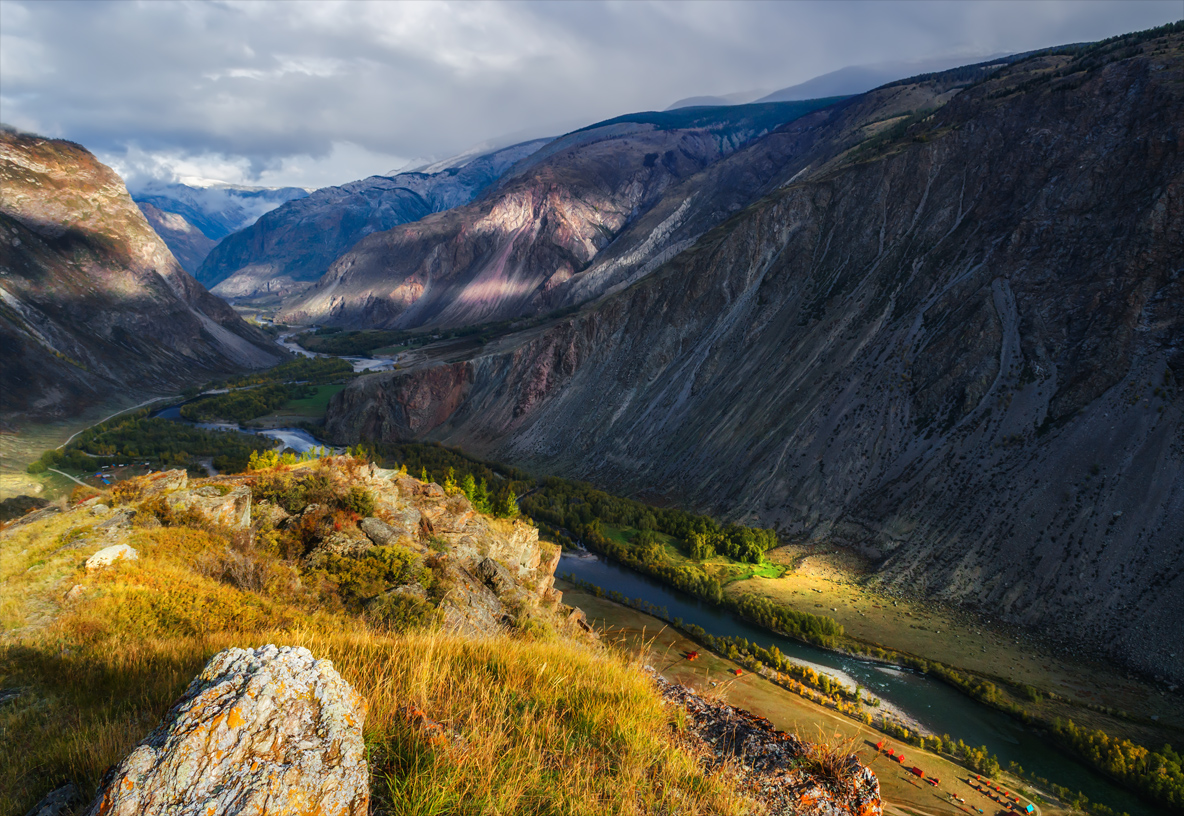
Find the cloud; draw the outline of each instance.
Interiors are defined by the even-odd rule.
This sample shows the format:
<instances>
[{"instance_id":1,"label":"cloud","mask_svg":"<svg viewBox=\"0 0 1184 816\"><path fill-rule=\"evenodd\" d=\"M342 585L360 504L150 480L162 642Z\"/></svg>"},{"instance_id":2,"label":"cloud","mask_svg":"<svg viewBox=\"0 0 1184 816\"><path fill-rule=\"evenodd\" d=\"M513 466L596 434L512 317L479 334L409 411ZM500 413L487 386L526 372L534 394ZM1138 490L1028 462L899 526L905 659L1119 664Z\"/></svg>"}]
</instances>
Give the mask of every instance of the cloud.
<instances>
[{"instance_id":1,"label":"cloud","mask_svg":"<svg viewBox=\"0 0 1184 816\"><path fill-rule=\"evenodd\" d=\"M134 176L204 175L228 181L299 185L334 183L389 170L413 157L444 156L505 133L543 130L553 123L590 122L635 110L662 109L678 98L790 85L848 65L956 54L974 56L1099 38L1180 18L1179 0L1000 2L622 2L163 2L40 2L5 0L0 5L0 108L5 121L24 128L73 139Z\"/></svg>"}]
</instances>

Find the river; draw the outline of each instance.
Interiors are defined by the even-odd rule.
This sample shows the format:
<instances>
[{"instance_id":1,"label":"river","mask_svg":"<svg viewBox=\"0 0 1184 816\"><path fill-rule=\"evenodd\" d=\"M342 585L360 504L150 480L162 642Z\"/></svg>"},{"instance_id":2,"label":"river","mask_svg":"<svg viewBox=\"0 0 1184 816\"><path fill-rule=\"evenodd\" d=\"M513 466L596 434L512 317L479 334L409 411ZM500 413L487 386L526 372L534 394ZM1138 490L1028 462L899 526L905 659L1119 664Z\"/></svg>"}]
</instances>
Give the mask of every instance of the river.
<instances>
[{"instance_id":1,"label":"river","mask_svg":"<svg viewBox=\"0 0 1184 816\"><path fill-rule=\"evenodd\" d=\"M851 678L934 733L951 736L973 746L985 745L1004 767L1016 761L1028 773L1084 793L1092 800L1135 816L1153 816L1157 811L1130 793L1046 743L1041 735L1005 714L981 704L942 682L914 672L833 652L778 635L648 577L593 555L564 551L556 575L567 573L609 591L614 591L667 609L670 616L699 626L715 636L741 637L767 647L774 644L784 655Z\"/></svg>"},{"instance_id":2,"label":"river","mask_svg":"<svg viewBox=\"0 0 1184 816\"><path fill-rule=\"evenodd\" d=\"M393 370L397 358L375 358L342 356L339 358L350 362L355 372L371 372L389 370ZM299 332L290 332L280 335L277 342L282 346L290 351L299 355L312 358L339 355L327 355L307 350L291 339Z\"/></svg>"},{"instance_id":3,"label":"river","mask_svg":"<svg viewBox=\"0 0 1184 816\"><path fill-rule=\"evenodd\" d=\"M150 417L170 420L193 425L197 427L210 430L231 431L247 434L264 436L277 440L277 444L282 443L280 450L290 448L299 453L304 453L312 449L326 445L303 429L295 428L281 428L261 430L244 428L236 423L202 423L189 421L180 415L180 409L184 402L151 412Z\"/></svg>"}]
</instances>

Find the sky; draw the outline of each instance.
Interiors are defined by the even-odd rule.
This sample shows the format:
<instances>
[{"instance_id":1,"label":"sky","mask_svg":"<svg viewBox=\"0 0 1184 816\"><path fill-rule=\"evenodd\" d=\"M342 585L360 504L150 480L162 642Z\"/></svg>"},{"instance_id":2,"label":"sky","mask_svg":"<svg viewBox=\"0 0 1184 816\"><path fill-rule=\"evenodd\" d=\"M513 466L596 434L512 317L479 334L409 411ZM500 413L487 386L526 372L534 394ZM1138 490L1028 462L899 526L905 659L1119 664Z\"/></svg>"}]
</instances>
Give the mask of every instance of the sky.
<instances>
[{"instance_id":1,"label":"sky","mask_svg":"<svg viewBox=\"0 0 1184 816\"><path fill-rule=\"evenodd\" d=\"M947 56L974 58L1102 38L1182 19L1182 0L909 0L797 0L537 2L369 2L153 1L137 2L0 0L0 122L81 143L122 174L133 189L151 181L206 179L256 185L326 186L396 169L418 160L447 157L484 141L553 135L623 113L663 108L684 97L786 87L846 66Z\"/></svg>"}]
</instances>

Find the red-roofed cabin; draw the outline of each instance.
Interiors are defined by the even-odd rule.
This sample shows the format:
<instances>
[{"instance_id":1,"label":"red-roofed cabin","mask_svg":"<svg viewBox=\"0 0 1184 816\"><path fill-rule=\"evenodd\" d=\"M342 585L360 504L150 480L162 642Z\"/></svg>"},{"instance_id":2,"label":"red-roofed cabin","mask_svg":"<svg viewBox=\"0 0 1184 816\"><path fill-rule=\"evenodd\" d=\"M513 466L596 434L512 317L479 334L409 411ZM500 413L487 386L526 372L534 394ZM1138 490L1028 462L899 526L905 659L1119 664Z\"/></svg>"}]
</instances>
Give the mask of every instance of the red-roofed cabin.
<instances>
[{"instance_id":1,"label":"red-roofed cabin","mask_svg":"<svg viewBox=\"0 0 1184 816\"><path fill-rule=\"evenodd\" d=\"M743 673L742 669L737 668L733 670L734 675L738 677L742 675Z\"/></svg>"},{"instance_id":2,"label":"red-roofed cabin","mask_svg":"<svg viewBox=\"0 0 1184 816\"><path fill-rule=\"evenodd\" d=\"M888 757L895 758L896 754L895 749L889 749L888 753Z\"/></svg>"},{"instance_id":3,"label":"red-roofed cabin","mask_svg":"<svg viewBox=\"0 0 1184 816\"><path fill-rule=\"evenodd\" d=\"M690 660L694 660L698 658L699 654L697 651L691 651L686 655L686 659Z\"/></svg>"},{"instance_id":4,"label":"red-roofed cabin","mask_svg":"<svg viewBox=\"0 0 1184 816\"><path fill-rule=\"evenodd\" d=\"M899 763L903 764L905 759L904 754L899 754L896 759Z\"/></svg>"},{"instance_id":5,"label":"red-roofed cabin","mask_svg":"<svg viewBox=\"0 0 1184 816\"><path fill-rule=\"evenodd\" d=\"M885 740L881 740L881 741L877 743L875 747L879 751L883 749L884 741Z\"/></svg>"}]
</instances>

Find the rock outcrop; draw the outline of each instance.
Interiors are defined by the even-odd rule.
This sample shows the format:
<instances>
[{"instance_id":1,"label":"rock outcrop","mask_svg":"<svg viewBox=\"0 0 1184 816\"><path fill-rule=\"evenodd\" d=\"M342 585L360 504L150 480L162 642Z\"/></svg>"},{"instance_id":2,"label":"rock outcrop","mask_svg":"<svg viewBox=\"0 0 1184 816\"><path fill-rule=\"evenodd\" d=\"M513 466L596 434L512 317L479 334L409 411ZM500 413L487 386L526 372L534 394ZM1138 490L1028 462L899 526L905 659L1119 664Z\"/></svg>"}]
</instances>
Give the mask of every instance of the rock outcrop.
<instances>
[{"instance_id":1,"label":"rock outcrop","mask_svg":"<svg viewBox=\"0 0 1184 816\"><path fill-rule=\"evenodd\" d=\"M878 561L881 581L977 608L1113 655L1152 675L1184 679L1184 651L1174 646L1184 600L1184 321L1180 246L1184 245L1184 33L1166 30L1058 53L1033 55L977 77L898 84L804 118L707 169L694 188L707 197L718 179L720 203L742 207L679 254L650 269L639 259L620 282L628 286L578 314L498 339L475 352L451 352L355 382L331 402L326 428L337 442L427 437L496 459L590 480L625 491L665 489L669 499L729 518L775 526L786 536L849 544ZM395 404L461 365L471 372L454 410L431 404ZM853 127L835 123L888 93L897 109L916 97L925 111ZM683 206L680 186L640 221ZM733 190L767 193L755 200L730 199ZM401 417L432 417L425 433Z\"/></svg>"},{"instance_id":2,"label":"rock outcrop","mask_svg":"<svg viewBox=\"0 0 1184 816\"><path fill-rule=\"evenodd\" d=\"M180 490L168 494L165 500L170 508L175 511L184 510L197 513L217 524L235 529L244 529L250 526L252 502L250 489L245 486L226 488L216 485L204 485L190 490Z\"/></svg>"},{"instance_id":3,"label":"rock outcrop","mask_svg":"<svg viewBox=\"0 0 1184 816\"><path fill-rule=\"evenodd\" d=\"M250 814L319 814L323 816L365 816L369 806L369 782L362 730L366 704L327 660L317 660L304 648L266 646L258 649L230 649L215 655L151 735L105 776L98 796L87 812L88 816L246 816Z\"/></svg>"},{"instance_id":4,"label":"rock outcrop","mask_svg":"<svg viewBox=\"0 0 1184 816\"><path fill-rule=\"evenodd\" d=\"M687 687L667 681L655 672L651 675L665 700L684 709L688 716L690 734L715 766L733 762L743 788L763 805L768 816L882 816L879 779L855 755L837 756L827 747L803 742L795 736L776 730L768 720L718 701L705 698Z\"/></svg>"},{"instance_id":5,"label":"rock outcrop","mask_svg":"<svg viewBox=\"0 0 1184 816\"><path fill-rule=\"evenodd\" d=\"M138 552L127 544L118 544L101 549L88 558L85 564L86 571L95 571L112 565L121 560L137 560Z\"/></svg>"},{"instance_id":6,"label":"rock outcrop","mask_svg":"<svg viewBox=\"0 0 1184 816\"><path fill-rule=\"evenodd\" d=\"M187 274L149 225L117 175L78 144L4 130L0 132L0 349L0 418L5 421L71 415L100 400L132 393L172 393L187 385L242 370L269 366L281 361L287 354Z\"/></svg>"}]
</instances>

